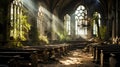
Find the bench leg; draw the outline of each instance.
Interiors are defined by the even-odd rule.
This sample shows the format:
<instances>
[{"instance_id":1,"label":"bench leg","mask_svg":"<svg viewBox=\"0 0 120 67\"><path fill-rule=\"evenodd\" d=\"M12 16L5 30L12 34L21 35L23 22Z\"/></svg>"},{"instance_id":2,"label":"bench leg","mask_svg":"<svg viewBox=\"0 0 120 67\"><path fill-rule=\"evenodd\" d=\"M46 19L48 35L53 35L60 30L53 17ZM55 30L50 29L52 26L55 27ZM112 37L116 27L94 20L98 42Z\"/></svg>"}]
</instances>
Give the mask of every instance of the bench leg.
<instances>
[{"instance_id":1,"label":"bench leg","mask_svg":"<svg viewBox=\"0 0 120 67\"><path fill-rule=\"evenodd\" d=\"M115 66L117 62L116 60L112 55L109 59L109 66L112 67L117 67Z\"/></svg>"},{"instance_id":2,"label":"bench leg","mask_svg":"<svg viewBox=\"0 0 120 67\"><path fill-rule=\"evenodd\" d=\"M101 67L103 67L103 56L104 58L103 50L101 50L100 59L100 63Z\"/></svg>"},{"instance_id":3,"label":"bench leg","mask_svg":"<svg viewBox=\"0 0 120 67\"><path fill-rule=\"evenodd\" d=\"M95 53L96 53L95 58L96 63L98 60L98 52L97 47Z\"/></svg>"}]
</instances>

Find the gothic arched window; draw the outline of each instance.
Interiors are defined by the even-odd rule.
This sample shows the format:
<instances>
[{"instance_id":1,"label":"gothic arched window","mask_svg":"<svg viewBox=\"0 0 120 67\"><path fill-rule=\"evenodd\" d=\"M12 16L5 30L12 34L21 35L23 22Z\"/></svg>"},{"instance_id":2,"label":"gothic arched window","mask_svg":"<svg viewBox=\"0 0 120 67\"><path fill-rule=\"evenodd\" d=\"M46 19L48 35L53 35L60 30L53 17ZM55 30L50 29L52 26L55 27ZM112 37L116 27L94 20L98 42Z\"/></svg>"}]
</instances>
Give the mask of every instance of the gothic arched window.
<instances>
[{"instance_id":1,"label":"gothic arched window","mask_svg":"<svg viewBox=\"0 0 120 67\"><path fill-rule=\"evenodd\" d=\"M30 29L30 24L28 23L27 16L26 11L25 13L26 10L23 5L23 3L19 0L13 0L12 4L11 2L10 15L10 22L11 20L10 25L10 40L22 40L22 41L27 39L28 32Z\"/></svg>"},{"instance_id":2,"label":"gothic arched window","mask_svg":"<svg viewBox=\"0 0 120 67\"><path fill-rule=\"evenodd\" d=\"M101 17L100 13L96 12L94 13L94 17L97 17L97 22L94 18L93 23L93 35L94 35L98 36L98 32L97 34L98 30L98 27L102 26L101 25ZM98 25L97 27L97 23L98 21Z\"/></svg>"},{"instance_id":3,"label":"gothic arched window","mask_svg":"<svg viewBox=\"0 0 120 67\"><path fill-rule=\"evenodd\" d=\"M44 24L43 21L44 21L43 17L44 19L43 8L42 6L39 6L39 8L37 20L37 27L39 31L39 34L40 32L43 36L44 32L43 34L44 28Z\"/></svg>"},{"instance_id":4,"label":"gothic arched window","mask_svg":"<svg viewBox=\"0 0 120 67\"><path fill-rule=\"evenodd\" d=\"M66 32L68 36L69 34L70 36L71 32L70 19L71 19L69 15L67 13L64 17L64 26L65 32Z\"/></svg>"},{"instance_id":5,"label":"gothic arched window","mask_svg":"<svg viewBox=\"0 0 120 67\"><path fill-rule=\"evenodd\" d=\"M11 26L10 33L10 37L11 37L15 38L13 39L20 38L21 35L19 34L23 33L21 31L22 29L21 28L22 26L20 22L21 22L20 17L22 15L22 11L21 6L22 8L22 3L20 1L16 0L15 0L11 3L10 16L10 21L11 19L10 26ZM17 33L18 32L20 33Z\"/></svg>"},{"instance_id":6,"label":"gothic arched window","mask_svg":"<svg viewBox=\"0 0 120 67\"><path fill-rule=\"evenodd\" d=\"M81 5L76 9L75 14L75 34L78 35L84 35L82 34L87 35L87 27L84 26L87 25L87 11L83 5Z\"/></svg>"}]
</instances>

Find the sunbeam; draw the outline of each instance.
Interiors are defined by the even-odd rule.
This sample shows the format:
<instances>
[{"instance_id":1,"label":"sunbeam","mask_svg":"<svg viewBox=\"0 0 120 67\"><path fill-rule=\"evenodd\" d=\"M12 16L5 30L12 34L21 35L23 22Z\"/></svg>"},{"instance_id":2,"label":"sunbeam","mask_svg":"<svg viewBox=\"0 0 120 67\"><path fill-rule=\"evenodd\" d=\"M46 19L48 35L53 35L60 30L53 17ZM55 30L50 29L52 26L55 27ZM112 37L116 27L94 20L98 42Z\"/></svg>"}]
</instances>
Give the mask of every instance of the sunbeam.
<instances>
[{"instance_id":1,"label":"sunbeam","mask_svg":"<svg viewBox=\"0 0 120 67\"><path fill-rule=\"evenodd\" d=\"M64 33L64 26L62 21L55 15L42 6L40 4L39 9L38 16L38 20L39 22L37 23L42 23L43 25L41 26L46 27L47 24L47 28L45 29L49 29L50 32L50 29L52 33L59 36L60 38L62 34L63 36ZM59 32L62 30L63 32ZM44 19L41 19L42 18ZM39 25L38 26L39 28Z\"/></svg>"},{"instance_id":2,"label":"sunbeam","mask_svg":"<svg viewBox=\"0 0 120 67\"><path fill-rule=\"evenodd\" d=\"M32 14L34 15L32 16L37 16L35 14L38 10L37 6L36 8L37 4L35 4L35 2L31 0L20 0L23 4L24 7L27 8L28 11Z\"/></svg>"},{"instance_id":3,"label":"sunbeam","mask_svg":"<svg viewBox=\"0 0 120 67\"><path fill-rule=\"evenodd\" d=\"M39 34L39 35L43 35L48 36L47 32L52 33L48 35L52 37L54 36L56 40L57 37L61 39L66 38L65 35L68 35L68 33L67 30L65 33L65 28L66 28L64 24L66 22L63 22L60 18L59 20L59 15L58 17L56 12L53 12L56 10L51 11L47 9L47 8L43 6L44 5L40 3L34 4L36 3L32 0L27 1L29 0L21 0L21 1L23 4L28 10L29 13L30 11L31 16L36 17L37 23L36 21L37 25L37 30ZM75 38L80 37L84 39L86 39L86 36L82 33L86 31L83 31L81 28L78 32L82 34L83 35L75 36L77 37ZM71 31L74 35L74 31L73 33L72 30L74 30L75 25L74 27L72 24L70 28L74 28L69 30L71 30ZM73 35L71 34L69 34L69 35ZM52 12L54 13L51 13Z\"/></svg>"}]
</instances>

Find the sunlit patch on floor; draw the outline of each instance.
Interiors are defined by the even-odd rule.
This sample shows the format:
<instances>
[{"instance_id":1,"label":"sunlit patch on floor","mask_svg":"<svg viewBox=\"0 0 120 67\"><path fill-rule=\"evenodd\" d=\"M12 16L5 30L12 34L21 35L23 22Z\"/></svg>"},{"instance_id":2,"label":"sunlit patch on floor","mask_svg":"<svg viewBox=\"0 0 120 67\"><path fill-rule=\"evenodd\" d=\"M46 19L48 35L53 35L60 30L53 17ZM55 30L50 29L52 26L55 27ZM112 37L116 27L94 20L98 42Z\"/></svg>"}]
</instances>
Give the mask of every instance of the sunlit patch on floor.
<instances>
[{"instance_id":1,"label":"sunlit patch on floor","mask_svg":"<svg viewBox=\"0 0 120 67\"><path fill-rule=\"evenodd\" d=\"M68 57L68 58L64 60L62 60L58 61L65 65L78 64L82 64L81 59L82 58L78 58Z\"/></svg>"},{"instance_id":2,"label":"sunlit patch on floor","mask_svg":"<svg viewBox=\"0 0 120 67\"><path fill-rule=\"evenodd\" d=\"M82 49L75 49L77 50L73 50L69 51L67 55L60 57L62 58L57 58L58 63L57 61L57 63L47 64L39 64L39 67L100 67L100 65L98 64L93 63L92 60L93 62L93 58L92 54L91 54L88 52L83 52Z\"/></svg>"},{"instance_id":3,"label":"sunlit patch on floor","mask_svg":"<svg viewBox=\"0 0 120 67\"><path fill-rule=\"evenodd\" d=\"M66 65L79 64L85 64L90 62L90 60L91 62L93 58L91 54L87 53L84 53L80 50L73 50L75 51L71 51L67 57L62 57L64 58L59 60L59 62L62 64Z\"/></svg>"}]
</instances>

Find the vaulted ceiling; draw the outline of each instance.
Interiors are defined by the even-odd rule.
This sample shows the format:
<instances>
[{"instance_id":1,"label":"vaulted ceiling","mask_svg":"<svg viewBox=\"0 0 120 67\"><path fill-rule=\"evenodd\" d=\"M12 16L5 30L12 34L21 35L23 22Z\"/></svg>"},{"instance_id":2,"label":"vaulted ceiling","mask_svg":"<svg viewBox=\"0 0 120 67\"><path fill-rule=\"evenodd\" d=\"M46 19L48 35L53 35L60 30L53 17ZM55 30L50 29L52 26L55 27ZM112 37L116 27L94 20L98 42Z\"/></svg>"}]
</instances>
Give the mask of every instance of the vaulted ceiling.
<instances>
[{"instance_id":1,"label":"vaulted ceiling","mask_svg":"<svg viewBox=\"0 0 120 67\"><path fill-rule=\"evenodd\" d=\"M90 11L88 12L99 11L103 13L106 13L108 8L108 5L110 5L112 1L113 0L39 0L37 1L41 1L44 2L48 7L49 5L49 9L50 7L52 11L53 10L57 8L59 12L59 14L71 13L78 7L76 6L83 5L86 7L88 7L86 8Z\"/></svg>"},{"instance_id":2,"label":"vaulted ceiling","mask_svg":"<svg viewBox=\"0 0 120 67\"><path fill-rule=\"evenodd\" d=\"M62 14L63 15L67 13L71 13L74 12L75 9L80 5L84 5L87 9L89 12L99 11L100 12L104 14L106 14L108 12L108 8L110 8L112 3L115 1L112 0L30 0L33 1L38 1L36 2L40 1L39 2L41 1L45 3L48 7L49 8L52 10L57 9L59 14ZM0 3L1 6L4 6L10 2L14 0L8 0L4 1L6 0L1 0Z\"/></svg>"}]
</instances>

